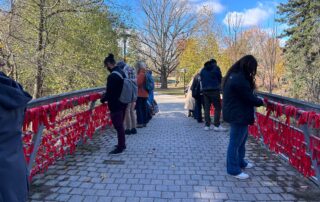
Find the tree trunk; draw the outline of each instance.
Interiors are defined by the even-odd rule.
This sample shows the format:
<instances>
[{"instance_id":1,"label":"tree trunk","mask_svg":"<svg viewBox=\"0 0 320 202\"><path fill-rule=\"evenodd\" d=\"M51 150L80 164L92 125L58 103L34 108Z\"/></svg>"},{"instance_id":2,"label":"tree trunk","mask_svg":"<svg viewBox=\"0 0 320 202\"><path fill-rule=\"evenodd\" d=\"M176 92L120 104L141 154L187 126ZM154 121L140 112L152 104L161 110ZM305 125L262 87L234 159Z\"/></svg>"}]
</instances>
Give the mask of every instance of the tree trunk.
<instances>
[{"instance_id":1,"label":"tree trunk","mask_svg":"<svg viewBox=\"0 0 320 202\"><path fill-rule=\"evenodd\" d=\"M161 89L167 89L168 87L167 76L165 68L162 68L161 75L161 81L160 79L161 85Z\"/></svg>"},{"instance_id":2,"label":"tree trunk","mask_svg":"<svg viewBox=\"0 0 320 202\"><path fill-rule=\"evenodd\" d=\"M272 87L273 83L270 78L269 83L269 93L272 93L273 89L273 85Z\"/></svg>"},{"instance_id":3,"label":"tree trunk","mask_svg":"<svg viewBox=\"0 0 320 202\"><path fill-rule=\"evenodd\" d=\"M43 72L44 58L44 46L45 48L44 40L44 36L45 16L44 12L45 6L45 0L41 0L40 3L39 8L40 6L39 21L38 39L37 58L37 70L35 82L34 87L34 91L33 96L34 98L38 98L42 96L43 79L44 75Z\"/></svg>"}]
</instances>

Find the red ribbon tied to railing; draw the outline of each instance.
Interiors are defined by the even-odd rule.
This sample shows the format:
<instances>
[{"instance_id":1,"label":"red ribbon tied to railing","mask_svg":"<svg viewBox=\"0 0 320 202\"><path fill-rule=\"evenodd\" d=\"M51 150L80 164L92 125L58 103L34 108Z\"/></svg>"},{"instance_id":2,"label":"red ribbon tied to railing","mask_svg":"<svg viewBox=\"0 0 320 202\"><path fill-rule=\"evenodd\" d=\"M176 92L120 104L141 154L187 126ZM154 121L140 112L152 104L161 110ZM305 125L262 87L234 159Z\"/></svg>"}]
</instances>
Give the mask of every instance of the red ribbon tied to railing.
<instances>
[{"instance_id":1,"label":"red ribbon tied to railing","mask_svg":"<svg viewBox=\"0 0 320 202\"><path fill-rule=\"evenodd\" d=\"M31 154L34 149L33 140L34 135L39 132L39 126L43 124L45 128L42 135L41 143L38 150L35 161L36 164L32 167L31 173L31 177L40 172L46 171L50 165L54 164L59 158L64 158L65 155L72 154L76 151L76 147L79 141L86 142L87 138L91 139L94 133L98 128L113 124L111 122L108 108L106 104L102 104L90 109L84 109L84 105L88 105L90 102L94 102L101 98L101 93L92 93L92 94L66 99L46 105L31 108L26 111L23 126L23 131L24 152L26 160L29 164Z\"/></svg>"},{"instance_id":2,"label":"red ribbon tied to railing","mask_svg":"<svg viewBox=\"0 0 320 202\"><path fill-rule=\"evenodd\" d=\"M307 124L309 128L318 129L320 128L320 114L312 111L306 111L300 110L295 107L274 102L270 102L265 97L264 101L266 104L266 116L260 113L256 113L256 119L254 125L249 126L249 133L256 139L262 138L265 145L272 151L286 155L289 159L290 164L305 176L307 177L315 175L315 171L312 165L312 159L317 161L317 164L320 165L320 138L312 135L310 137L310 145L308 150L304 134L296 128L291 126L291 118L297 120L298 125L302 125ZM284 113L286 117L285 123L282 123L280 118ZM309 150L312 155L311 158L307 153ZM274 118L270 118L273 113ZM275 121L277 117L279 120Z\"/></svg>"}]
</instances>

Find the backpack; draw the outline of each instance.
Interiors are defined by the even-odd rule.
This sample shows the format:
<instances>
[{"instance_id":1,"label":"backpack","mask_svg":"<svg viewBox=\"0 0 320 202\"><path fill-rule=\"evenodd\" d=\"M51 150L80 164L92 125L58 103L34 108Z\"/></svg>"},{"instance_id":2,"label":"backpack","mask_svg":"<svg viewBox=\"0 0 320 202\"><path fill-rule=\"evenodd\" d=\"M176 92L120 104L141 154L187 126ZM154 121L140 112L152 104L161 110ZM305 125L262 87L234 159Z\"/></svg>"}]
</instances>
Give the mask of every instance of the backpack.
<instances>
[{"instance_id":1,"label":"backpack","mask_svg":"<svg viewBox=\"0 0 320 202\"><path fill-rule=\"evenodd\" d=\"M134 102L137 100L138 88L136 82L135 82L132 80L127 78L123 78L122 74L116 71L111 72L114 73L118 75L124 81L122 90L120 96L119 101L122 103L126 104Z\"/></svg>"},{"instance_id":2,"label":"backpack","mask_svg":"<svg viewBox=\"0 0 320 202\"><path fill-rule=\"evenodd\" d=\"M146 82L145 89L149 92L153 90L154 90L154 80L151 74L152 73L147 73L145 74L146 80Z\"/></svg>"}]
</instances>

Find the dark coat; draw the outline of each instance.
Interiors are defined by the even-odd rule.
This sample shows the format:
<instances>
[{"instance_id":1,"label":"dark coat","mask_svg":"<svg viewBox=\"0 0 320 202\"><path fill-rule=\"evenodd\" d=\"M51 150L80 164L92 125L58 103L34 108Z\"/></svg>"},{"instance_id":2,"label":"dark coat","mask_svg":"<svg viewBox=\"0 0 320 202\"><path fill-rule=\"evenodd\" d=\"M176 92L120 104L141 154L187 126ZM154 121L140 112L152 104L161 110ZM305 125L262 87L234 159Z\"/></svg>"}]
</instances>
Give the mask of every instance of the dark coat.
<instances>
[{"instance_id":1,"label":"dark coat","mask_svg":"<svg viewBox=\"0 0 320 202\"><path fill-rule=\"evenodd\" d=\"M124 81L120 76L114 73L112 73L113 71L117 71L121 73L124 79L126 76L119 66L114 67L111 72L108 77L106 87L106 93L102 96L101 101L102 102L108 102L108 105L111 113L117 112L123 109L124 106L125 108L125 104L121 103L119 100L122 90Z\"/></svg>"},{"instance_id":2,"label":"dark coat","mask_svg":"<svg viewBox=\"0 0 320 202\"><path fill-rule=\"evenodd\" d=\"M0 182L0 202L22 202L27 200L28 186L27 168L25 158L24 158L22 141L21 137L22 131L21 132L24 116L24 112L28 102L31 100L31 96L22 89L21 85L20 85L0 72Z\"/></svg>"},{"instance_id":3,"label":"dark coat","mask_svg":"<svg viewBox=\"0 0 320 202\"><path fill-rule=\"evenodd\" d=\"M220 68L216 65L211 65L207 67L205 67L203 68L200 73L202 89L204 91L220 90L221 88L222 75L221 72Z\"/></svg>"},{"instance_id":4,"label":"dark coat","mask_svg":"<svg viewBox=\"0 0 320 202\"><path fill-rule=\"evenodd\" d=\"M263 105L263 101L256 96L250 86L249 82L242 73L232 73L227 81L224 86L223 93L223 117L226 122L235 124L239 124L250 125L254 123L254 106L258 107Z\"/></svg>"},{"instance_id":5,"label":"dark coat","mask_svg":"<svg viewBox=\"0 0 320 202\"><path fill-rule=\"evenodd\" d=\"M196 74L196 75L193 80L191 88L192 93L192 97L196 99L201 99L201 89L200 74Z\"/></svg>"}]
</instances>

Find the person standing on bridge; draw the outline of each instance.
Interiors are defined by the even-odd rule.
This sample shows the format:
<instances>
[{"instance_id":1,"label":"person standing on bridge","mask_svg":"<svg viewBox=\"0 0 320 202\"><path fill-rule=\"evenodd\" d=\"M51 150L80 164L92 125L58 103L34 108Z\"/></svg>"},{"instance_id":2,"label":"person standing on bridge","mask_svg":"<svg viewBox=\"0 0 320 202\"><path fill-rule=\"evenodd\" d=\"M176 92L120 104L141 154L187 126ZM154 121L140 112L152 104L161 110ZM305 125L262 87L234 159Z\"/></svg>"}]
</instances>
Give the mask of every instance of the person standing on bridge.
<instances>
[{"instance_id":1,"label":"person standing on bridge","mask_svg":"<svg viewBox=\"0 0 320 202\"><path fill-rule=\"evenodd\" d=\"M193 81L191 88L192 94L192 96L195 100L195 102L194 117L197 119L198 123L202 123L203 121L202 113L203 101L203 94L201 88L200 75L201 74L197 73L194 78Z\"/></svg>"},{"instance_id":2,"label":"person standing on bridge","mask_svg":"<svg viewBox=\"0 0 320 202\"><path fill-rule=\"evenodd\" d=\"M147 81L146 80L146 64L143 62L139 62L136 64L137 74L138 93L137 104L136 102L137 118L137 128L139 128L146 127L148 122L148 114L147 116L148 111L147 106L148 108L147 101L149 94L146 88Z\"/></svg>"},{"instance_id":3,"label":"person standing on bridge","mask_svg":"<svg viewBox=\"0 0 320 202\"><path fill-rule=\"evenodd\" d=\"M124 124L125 128L125 134L130 135L136 134L137 133L136 126L136 112L135 108L136 104L136 101L133 102L128 104L127 108L126 109ZM126 75L127 78L131 80L135 83L137 83L136 74L136 73L135 69L124 62L120 62L116 64L123 70ZM137 91L136 92L137 94Z\"/></svg>"},{"instance_id":4,"label":"person standing on bridge","mask_svg":"<svg viewBox=\"0 0 320 202\"><path fill-rule=\"evenodd\" d=\"M122 69L117 65L113 54L109 54L104 60L104 64L110 73L107 80L106 91L104 95L102 96L101 101L102 103L107 102L109 107L112 122L117 132L118 143L115 149L108 154L117 154L121 153L126 149L125 138L124 123L125 113L127 105L119 101L124 82L123 78L126 78L126 76ZM118 74L122 74L122 78L121 78Z\"/></svg>"},{"instance_id":5,"label":"person standing on bridge","mask_svg":"<svg viewBox=\"0 0 320 202\"><path fill-rule=\"evenodd\" d=\"M254 124L254 107L258 107L264 105L263 101L254 94L255 86L255 77L257 70L257 60L251 55L247 55L242 58L233 65L228 71L225 78L223 86L223 117L226 122L230 123L231 128L230 133L230 139L227 154L227 173L239 179L245 179L249 178L249 175L243 172L242 169L254 167L252 163L248 163L245 159L245 146L248 135L248 125Z\"/></svg>"},{"instance_id":6,"label":"person standing on bridge","mask_svg":"<svg viewBox=\"0 0 320 202\"><path fill-rule=\"evenodd\" d=\"M22 136L22 127L24 116L24 114L27 104L32 98L28 93L24 91L21 85L5 75L4 73L0 71L0 180L1 178L0 187L0 202L22 202L27 201L28 189L28 174L27 167L23 151Z\"/></svg>"},{"instance_id":7,"label":"person standing on bridge","mask_svg":"<svg viewBox=\"0 0 320 202\"><path fill-rule=\"evenodd\" d=\"M220 125L221 105L220 93L221 87L222 76L221 71L217 64L216 60L213 59L205 63L204 67L200 72L200 76L203 95L204 101L205 121L205 125L204 129L207 131L211 129L213 129L218 132L223 132L227 131L226 128L225 128ZM210 108L213 103L213 105L215 110L213 128L211 125Z\"/></svg>"}]
</instances>

